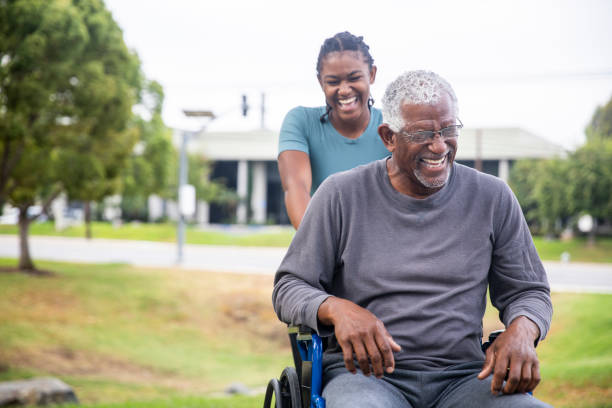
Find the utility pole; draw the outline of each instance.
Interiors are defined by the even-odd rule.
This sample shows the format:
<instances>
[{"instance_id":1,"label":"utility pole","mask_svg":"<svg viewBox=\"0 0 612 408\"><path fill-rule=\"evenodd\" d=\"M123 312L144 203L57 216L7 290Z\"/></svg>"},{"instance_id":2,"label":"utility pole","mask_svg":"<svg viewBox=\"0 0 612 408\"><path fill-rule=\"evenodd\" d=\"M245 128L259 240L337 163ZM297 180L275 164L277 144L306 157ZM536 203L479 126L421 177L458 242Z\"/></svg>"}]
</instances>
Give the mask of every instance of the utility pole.
<instances>
[{"instance_id":1,"label":"utility pole","mask_svg":"<svg viewBox=\"0 0 612 408\"><path fill-rule=\"evenodd\" d=\"M483 171L482 152L482 129L476 129L475 138L475 146L476 150L475 155L475 169L481 172Z\"/></svg>"},{"instance_id":2,"label":"utility pole","mask_svg":"<svg viewBox=\"0 0 612 408\"><path fill-rule=\"evenodd\" d=\"M262 130L265 129L265 94L263 91L261 94L261 128Z\"/></svg>"},{"instance_id":3,"label":"utility pole","mask_svg":"<svg viewBox=\"0 0 612 408\"><path fill-rule=\"evenodd\" d=\"M185 232L185 223L182 205L183 204L182 195L181 193L183 186L187 184L187 170L188 165L187 158L187 146L189 135L188 131L183 130L181 135L181 139L179 169L178 210L177 239L178 246L177 251L177 264L181 264L183 261L183 251Z\"/></svg>"},{"instance_id":4,"label":"utility pole","mask_svg":"<svg viewBox=\"0 0 612 408\"><path fill-rule=\"evenodd\" d=\"M181 135L181 144L179 156L179 166L178 207L179 211L177 227L177 264L183 263L183 250L185 239L185 217L193 215L195 208L195 190L193 186L188 184L188 172L187 145L190 137L204 131L205 126L201 126L199 130L195 132L183 131ZM188 117L197 118L205 118L211 120L216 116L210 111L205 111L183 110L184 114Z\"/></svg>"}]
</instances>

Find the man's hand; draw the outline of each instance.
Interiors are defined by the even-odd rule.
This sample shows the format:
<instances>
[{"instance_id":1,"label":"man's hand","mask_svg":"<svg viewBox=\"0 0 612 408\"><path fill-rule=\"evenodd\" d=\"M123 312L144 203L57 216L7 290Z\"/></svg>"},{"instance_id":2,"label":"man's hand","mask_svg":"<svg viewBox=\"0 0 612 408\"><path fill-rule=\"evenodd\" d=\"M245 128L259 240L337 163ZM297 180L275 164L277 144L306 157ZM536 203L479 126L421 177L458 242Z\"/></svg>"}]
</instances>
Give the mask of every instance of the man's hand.
<instances>
[{"instance_id":1,"label":"man's hand","mask_svg":"<svg viewBox=\"0 0 612 408\"><path fill-rule=\"evenodd\" d=\"M487 350L485 362L482 370L477 377L482 380L493 373L493 378L491 384L491 393L496 394L503 391L504 394L523 393L533 391L541 380L539 369L539 364L534 344L535 340L539 337L539 327L524 315L514 319L504 333L500 334ZM506 379L506 385L502 388L504 379Z\"/></svg>"},{"instance_id":2,"label":"man's hand","mask_svg":"<svg viewBox=\"0 0 612 408\"><path fill-rule=\"evenodd\" d=\"M372 370L377 378L381 378L384 370L389 373L393 372L395 363L393 353L401 350L400 346L395 342L382 323L374 314L350 301L335 297L329 297L319 306L318 317L323 324L334 326L335 335L342 349L346 368L355 375L356 371L353 355L355 356L364 375L369 376Z\"/></svg>"}]
</instances>

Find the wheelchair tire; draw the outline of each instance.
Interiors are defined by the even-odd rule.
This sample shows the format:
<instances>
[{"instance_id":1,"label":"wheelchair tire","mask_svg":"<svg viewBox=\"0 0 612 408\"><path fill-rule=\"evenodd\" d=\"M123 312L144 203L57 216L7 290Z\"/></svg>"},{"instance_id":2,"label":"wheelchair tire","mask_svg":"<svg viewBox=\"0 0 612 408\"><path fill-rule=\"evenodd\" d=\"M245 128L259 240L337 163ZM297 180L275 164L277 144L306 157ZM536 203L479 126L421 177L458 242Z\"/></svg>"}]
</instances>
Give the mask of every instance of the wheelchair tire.
<instances>
[{"instance_id":1,"label":"wheelchair tire","mask_svg":"<svg viewBox=\"0 0 612 408\"><path fill-rule=\"evenodd\" d=\"M283 404L283 399L281 395L281 390L279 381L275 377L269 381L266 391L264 403L263 408L271 408L272 395L275 399L275 404L274 408L284 408L282 404Z\"/></svg>"},{"instance_id":2,"label":"wheelchair tire","mask_svg":"<svg viewBox=\"0 0 612 408\"><path fill-rule=\"evenodd\" d=\"M280 378L280 385L283 402L282 408L302 408L302 400L300 383L295 368L291 367L286 367L283 371Z\"/></svg>"}]
</instances>

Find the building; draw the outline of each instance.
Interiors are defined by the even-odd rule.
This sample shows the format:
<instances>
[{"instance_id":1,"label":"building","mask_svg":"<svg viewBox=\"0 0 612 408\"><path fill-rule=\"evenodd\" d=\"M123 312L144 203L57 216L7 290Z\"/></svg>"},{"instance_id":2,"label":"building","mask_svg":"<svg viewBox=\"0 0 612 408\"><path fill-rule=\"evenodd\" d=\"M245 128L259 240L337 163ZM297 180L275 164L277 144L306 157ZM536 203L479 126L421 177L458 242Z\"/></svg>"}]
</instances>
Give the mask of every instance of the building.
<instances>
[{"instance_id":1,"label":"building","mask_svg":"<svg viewBox=\"0 0 612 408\"><path fill-rule=\"evenodd\" d=\"M278 131L257 130L247 132L204 132L191 139L188 145L189 154L200 154L209 159L213 164L211 179L222 179L227 187L237 192L240 199L237 208L231 209L213 204L198 207L209 214L200 214L199 219L212 223L220 223L289 224L284 204L284 195L276 162L278 138ZM480 129L466 128L461 133L458 150L455 161L507 180L511 166L515 160L528 158L540 159L566 155L566 150L560 146L520 128L484 128ZM174 140L177 147L181 136L180 131L175 131Z\"/></svg>"}]
</instances>

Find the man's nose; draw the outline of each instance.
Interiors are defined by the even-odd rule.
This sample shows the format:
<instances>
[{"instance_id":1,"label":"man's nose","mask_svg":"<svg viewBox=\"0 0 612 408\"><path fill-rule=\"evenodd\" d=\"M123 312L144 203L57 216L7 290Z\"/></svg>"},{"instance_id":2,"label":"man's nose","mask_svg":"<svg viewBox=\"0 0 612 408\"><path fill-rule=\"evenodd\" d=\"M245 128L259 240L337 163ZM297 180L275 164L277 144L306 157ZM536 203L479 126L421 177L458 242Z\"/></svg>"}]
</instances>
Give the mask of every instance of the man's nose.
<instances>
[{"instance_id":1,"label":"man's nose","mask_svg":"<svg viewBox=\"0 0 612 408\"><path fill-rule=\"evenodd\" d=\"M439 132L434 135L434 139L430 142L428 146L429 150L433 152L438 154L442 154L447 150L447 146L445 141L441 136Z\"/></svg>"}]
</instances>

